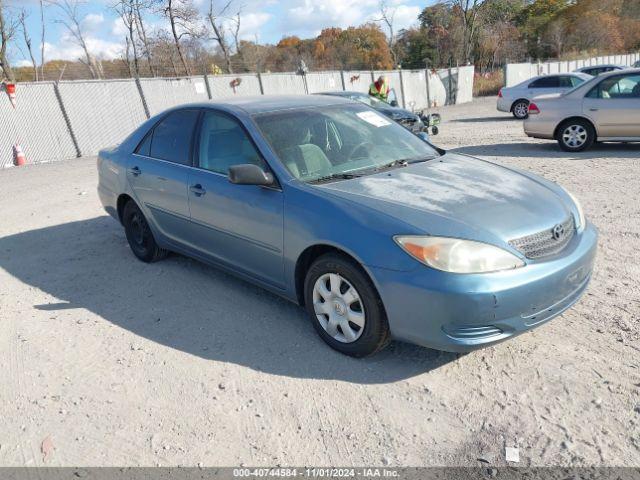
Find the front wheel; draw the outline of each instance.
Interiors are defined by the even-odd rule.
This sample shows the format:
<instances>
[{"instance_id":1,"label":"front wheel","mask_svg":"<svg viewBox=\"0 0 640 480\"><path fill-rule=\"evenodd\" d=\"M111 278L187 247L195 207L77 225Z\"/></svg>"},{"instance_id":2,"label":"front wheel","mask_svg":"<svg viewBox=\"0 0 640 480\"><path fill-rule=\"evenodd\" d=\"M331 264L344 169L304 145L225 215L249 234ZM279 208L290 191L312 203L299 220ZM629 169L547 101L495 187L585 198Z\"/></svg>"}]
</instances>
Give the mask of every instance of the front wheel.
<instances>
[{"instance_id":1,"label":"front wheel","mask_svg":"<svg viewBox=\"0 0 640 480\"><path fill-rule=\"evenodd\" d=\"M431 130L433 135L438 135L439 131L439 128L437 126L433 126Z\"/></svg>"},{"instance_id":2,"label":"front wheel","mask_svg":"<svg viewBox=\"0 0 640 480\"><path fill-rule=\"evenodd\" d=\"M595 141L595 132L591 124L585 120L575 119L563 123L558 129L557 136L556 138L562 150L570 152L577 152L582 151L592 146Z\"/></svg>"},{"instance_id":3,"label":"front wheel","mask_svg":"<svg viewBox=\"0 0 640 480\"><path fill-rule=\"evenodd\" d=\"M129 201L125 206L123 214L123 221L126 237L131 249L137 258L148 263L154 262L163 259L168 255L168 251L159 247L155 240L145 217L141 210L133 201Z\"/></svg>"},{"instance_id":4,"label":"front wheel","mask_svg":"<svg viewBox=\"0 0 640 480\"><path fill-rule=\"evenodd\" d=\"M358 265L346 257L336 254L326 254L315 261L307 272L304 287L306 309L317 332L327 344L337 351L353 357L362 357L374 354L386 346L390 337L388 324L383 305L371 281Z\"/></svg>"},{"instance_id":5,"label":"front wheel","mask_svg":"<svg viewBox=\"0 0 640 480\"><path fill-rule=\"evenodd\" d=\"M512 113L514 117L520 120L526 119L528 116L529 102L525 100L519 100L513 105L512 109Z\"/></svg>"}]
</instances>

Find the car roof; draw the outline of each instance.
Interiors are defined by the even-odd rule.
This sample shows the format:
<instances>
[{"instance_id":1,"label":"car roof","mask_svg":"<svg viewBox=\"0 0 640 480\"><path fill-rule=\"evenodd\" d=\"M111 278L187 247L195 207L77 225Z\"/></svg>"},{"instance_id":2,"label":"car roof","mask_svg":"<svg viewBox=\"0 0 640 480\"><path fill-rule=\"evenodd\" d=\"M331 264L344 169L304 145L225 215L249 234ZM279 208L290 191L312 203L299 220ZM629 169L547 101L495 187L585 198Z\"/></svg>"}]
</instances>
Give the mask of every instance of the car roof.
<instances>
[{"instance_id":1,"label":"car roof","mask_svg":"<svg viewBox=\"0 0 640 480\"><path fill-rule=\"evenodd\" d=\"M211 107L225 107L230 110L241 111L247 114L252 115L282 110L319 107L353 103L351 100L327 95L266 95L262 96L255 96L237 97L225 99L181 105L177 108L194 107L198 107L202 108Z\"/></svg>"},{"instance_id":2,"label":"car roof","mask_svg":"<svg viewBox=\"0 0 640 480\"><path fill-rule=\"evenodd\" d=\"M614 64L601 64L597 65L585 66L578 69L575 71L580 71L584 70L602 68L612 68L625 69L626 67L620 65Z\"/></svg>"},{"instance_id":3,"label":"car roof","mask_svg":"<svg viewBox=\"0 0 640 480\"><path fill-rule=\"evenodd\" d=\"M366 96L366 94L362 92L350 91L330 91L326 92L318 93L321 95L337 96L341 97L356 96Z\"/></svg>"},{"instance_id":4,"label":"car roof","mask_svg":"<svg viewBox=\"0 0 640 480\"><path fill-rule=\"evenodd\" d=\"M640 73L640 68L624 68L621 70L615 70L607 72L601 74L596 78L605 78L611 76L617 76L622 74L626 75L631 74L635 74Z\"/></svg>"}]
</instances>

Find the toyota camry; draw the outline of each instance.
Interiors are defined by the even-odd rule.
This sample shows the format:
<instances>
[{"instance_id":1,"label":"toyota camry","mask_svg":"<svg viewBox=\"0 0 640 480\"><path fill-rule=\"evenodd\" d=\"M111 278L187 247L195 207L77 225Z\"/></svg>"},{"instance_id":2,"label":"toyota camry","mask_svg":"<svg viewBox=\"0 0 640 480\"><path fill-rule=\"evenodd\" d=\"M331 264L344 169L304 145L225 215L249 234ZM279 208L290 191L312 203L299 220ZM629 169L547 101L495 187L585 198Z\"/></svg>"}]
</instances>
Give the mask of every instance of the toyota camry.
<instances>
[{"instance_id":1,"label":"toyota camry","mask_svg":"<svg viewBox=\"0 0 640 480\"><path fill-rule=\"evenodd\" d=\"M180 106L151 118L118 146L100 151L98 192L106 211L122 224L133 254L144 262L154 262L175 251L226 270L303 306L320 337L335 350L357 357L377 352L393 338L447 351L467 351L502 341L547 322L574 304L584 292L591 277L597 242L596 229L587 221L577 200L561 186L532 174L463 155L442 151L364 104L330 96L252 97Z\"/></svg>"}]
</instances>

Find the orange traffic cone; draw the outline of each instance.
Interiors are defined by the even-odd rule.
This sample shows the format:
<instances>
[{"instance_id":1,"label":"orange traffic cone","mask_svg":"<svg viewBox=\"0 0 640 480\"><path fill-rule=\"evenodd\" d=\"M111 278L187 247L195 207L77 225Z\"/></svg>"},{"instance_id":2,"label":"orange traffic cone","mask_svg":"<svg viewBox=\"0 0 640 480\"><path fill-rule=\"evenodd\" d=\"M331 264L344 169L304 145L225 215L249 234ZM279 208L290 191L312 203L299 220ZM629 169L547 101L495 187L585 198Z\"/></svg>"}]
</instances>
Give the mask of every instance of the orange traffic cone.
<instances>
[{"instance_id":1,"label":"orange traffic cone","mask_svg":"<svg viewBox=\"0 0 640 480\"><path fill-rule=\"evenodd\" d=\"M14 109L16 108L16 85L12 83L6 83L5 86L6 91L9 97L9 99Z\"/></svg>"},{"instance_id":2,"label":"orange traffic cone","mask_svg":"<svg viewBox=\"0 0 640 480\"><path fill-rule=\"evenodd\" d=\"M14 165L17 166L22 166L26 164L26 158L24 153L20 145L16 143L13 148L14 158Z\"/></svg>"}]
</instances>

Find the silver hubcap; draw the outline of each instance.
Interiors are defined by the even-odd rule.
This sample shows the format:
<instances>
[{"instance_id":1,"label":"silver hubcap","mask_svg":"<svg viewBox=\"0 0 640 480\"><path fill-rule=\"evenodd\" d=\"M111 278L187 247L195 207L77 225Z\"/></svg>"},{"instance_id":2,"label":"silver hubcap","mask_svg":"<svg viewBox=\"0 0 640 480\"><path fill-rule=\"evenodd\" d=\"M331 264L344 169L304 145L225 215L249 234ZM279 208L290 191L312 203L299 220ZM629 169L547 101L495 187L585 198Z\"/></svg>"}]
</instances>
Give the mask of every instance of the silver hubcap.
<instances>
[{"instance_id":1,"label":"silver hubcap","mask_svg":"<svg viewBox=\"0 0 640 480\"><path fill-rule=\"evenodd\" d=\"M580 147L586 142L587 138L587 131L583 126L579 125L571 125L564 130L562 137L564 143L568 146L574 148Z\"/></svg>"},{"instance_id":2,"label":"silver hubcap","mask_svg":"<svg viewBox=\"0 0 640 480\"><path fill-rule=\"evenodd\" d=\"M524 103L518 103L514 108L515 115L521 118L525 117L528 113L528 105Z\"/></svg>"},{"instance_id":3,"label":"silver hubcap","mask_svg":"<svg viewBox=\"0 0 640 480\"><path fill-rule=\"evenodd\" d=\"M355 342L362 334L365 324L365 314L363 305L357 290L348 281L338 274L334 273L327 273L318 278L313 289L313 301L315 314L320 324L327 333L336 340L345 343Z\"/></svg>"}]
</instances>

